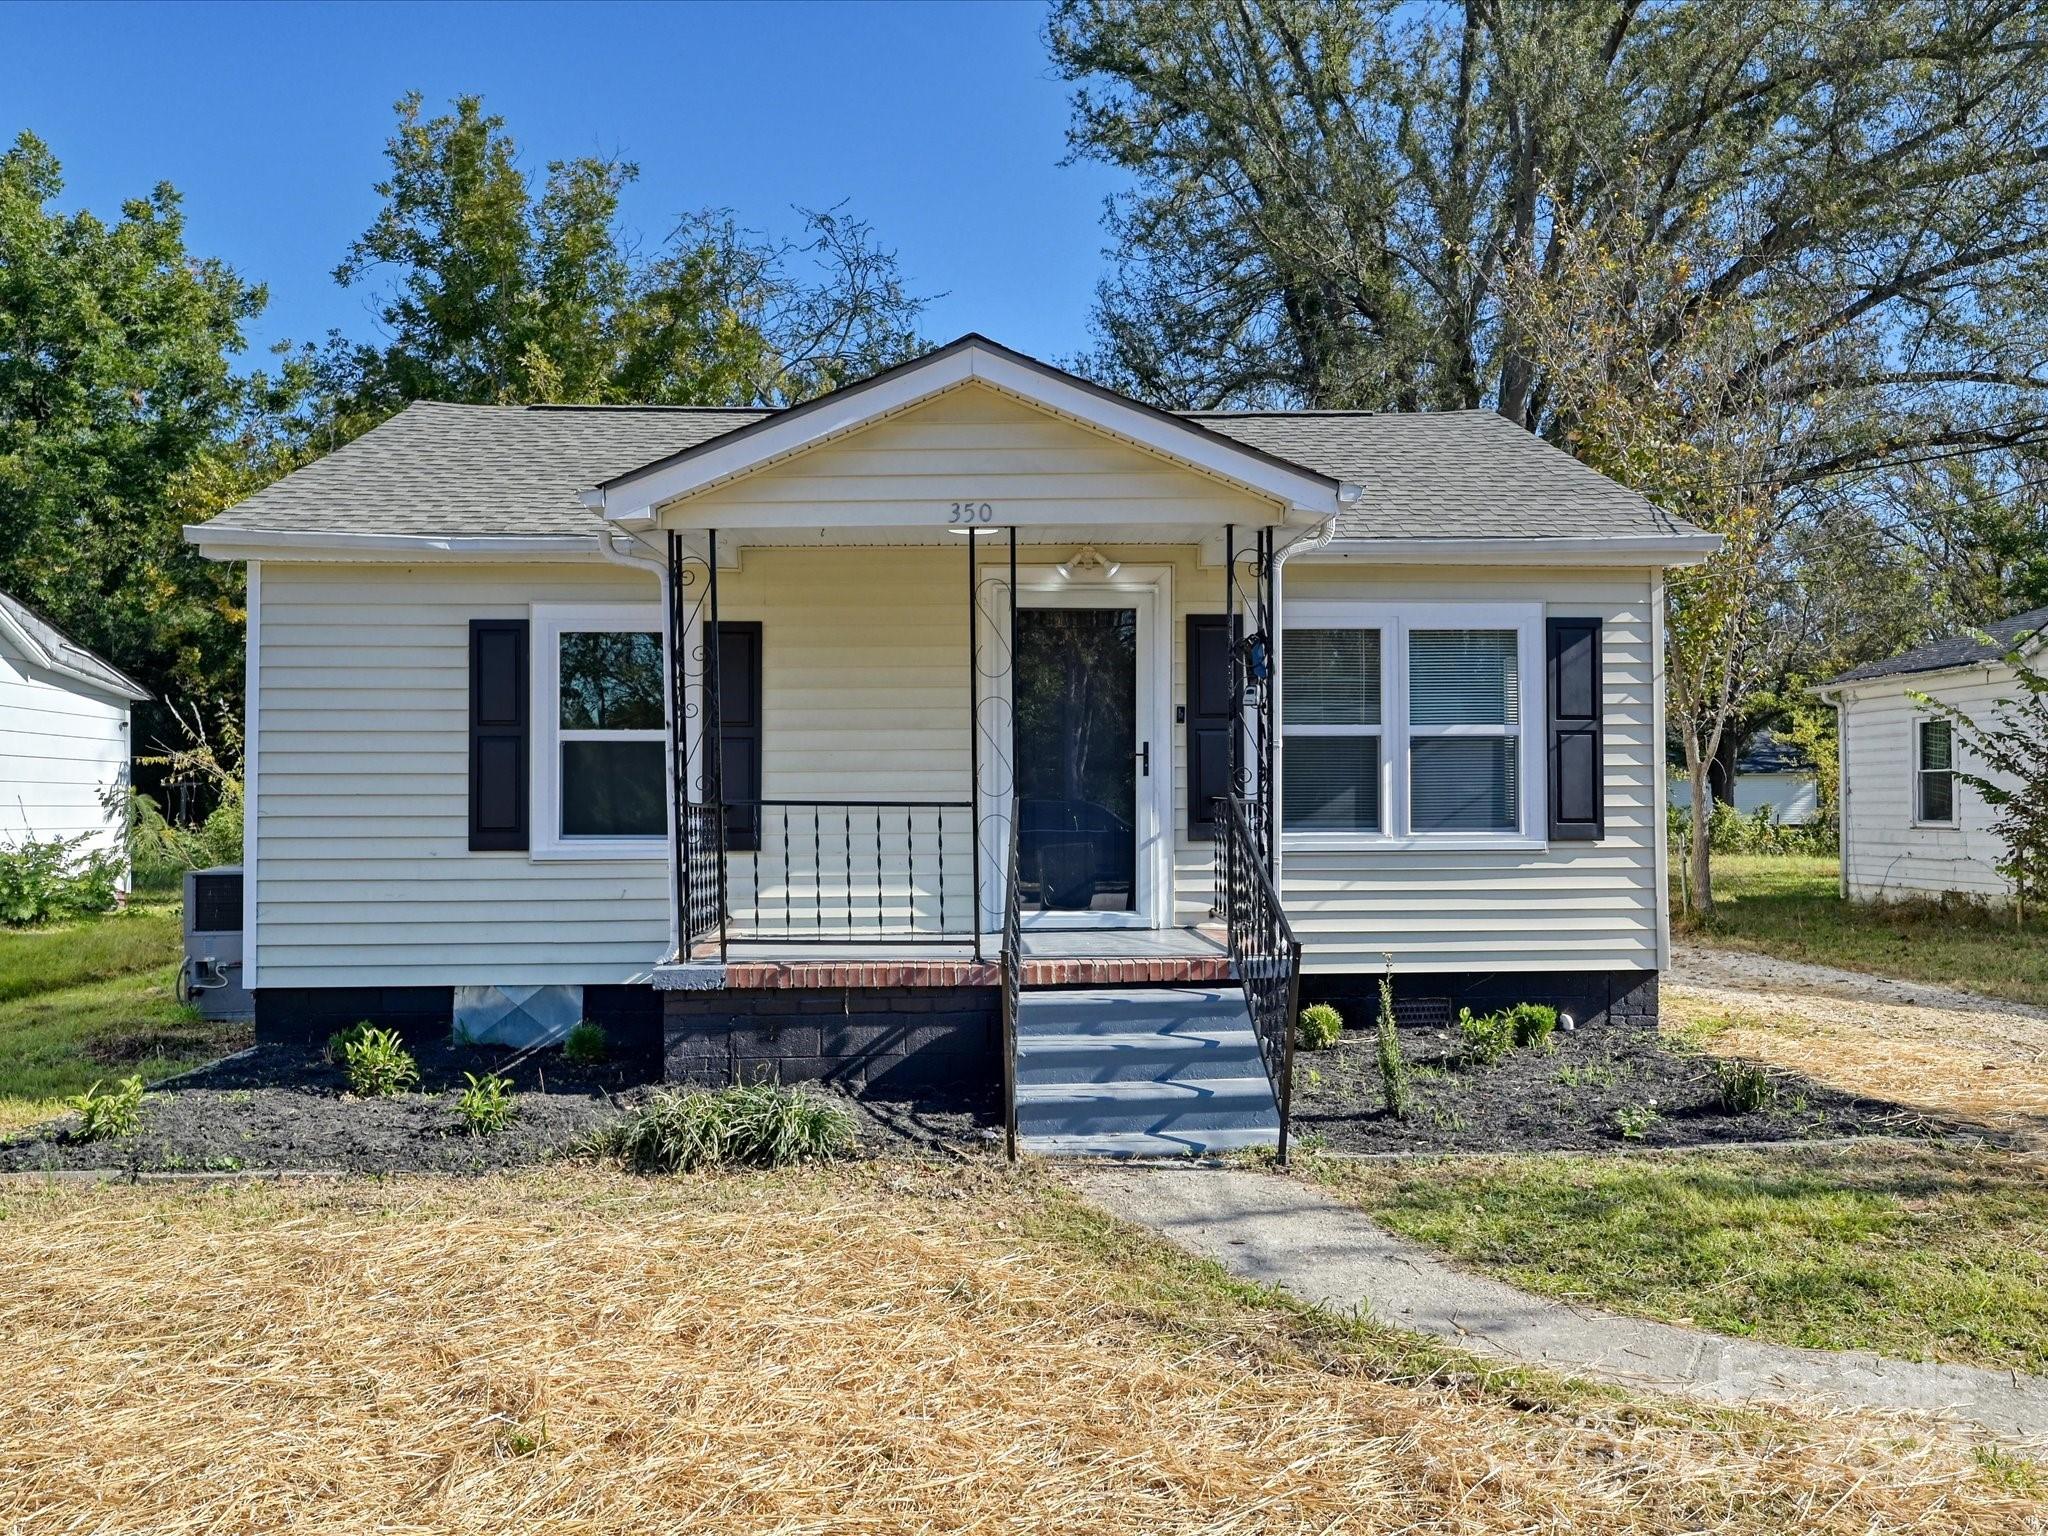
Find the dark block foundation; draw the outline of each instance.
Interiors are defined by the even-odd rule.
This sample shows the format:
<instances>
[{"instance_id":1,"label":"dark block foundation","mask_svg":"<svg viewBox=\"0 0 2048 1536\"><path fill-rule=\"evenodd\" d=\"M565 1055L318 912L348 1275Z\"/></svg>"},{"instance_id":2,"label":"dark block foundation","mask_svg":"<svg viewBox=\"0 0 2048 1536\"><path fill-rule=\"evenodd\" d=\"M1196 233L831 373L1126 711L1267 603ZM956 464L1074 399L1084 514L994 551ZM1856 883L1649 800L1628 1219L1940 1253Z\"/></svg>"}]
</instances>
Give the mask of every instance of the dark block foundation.
<instances>
[{"instance_id":1,"label":"dark block foundation","mask_svg":"<svg viewBox=\"0 0 2048 1536\"><path fill-rule=\"evenodd\" d=\"M1001 1071L1000 998L996 987L837 987L726 989L665 992L663 1017L665 1076L673 1082L702 1086L761 1081L824 1083L868 1096L974 1106L985 1102L1000 1089Z\"/></svg>"},{"instance_id":2,"label":"dark block foundation","mask_svg":"<svg viewBox=\"0 0 2048 1536\"><path fill-rule=\"evenodd\" d=\"M1659 1013L1658 972L1630 971L1544 971L1396 974L1393 980L1397 1023L1438 1025L1455 1018L1461 1007L1477 1014L1499 1010L1520 1002L1540 1003L1571 1014L1580 1025L1638 1025L1655 1027ZM1324 1001L1337 1007L1349 1028L1371 1028L1378 1022L1379 973L1322 973L1302 975L1300 993L1303 1005Z\"/></svg>"}]
</instances>

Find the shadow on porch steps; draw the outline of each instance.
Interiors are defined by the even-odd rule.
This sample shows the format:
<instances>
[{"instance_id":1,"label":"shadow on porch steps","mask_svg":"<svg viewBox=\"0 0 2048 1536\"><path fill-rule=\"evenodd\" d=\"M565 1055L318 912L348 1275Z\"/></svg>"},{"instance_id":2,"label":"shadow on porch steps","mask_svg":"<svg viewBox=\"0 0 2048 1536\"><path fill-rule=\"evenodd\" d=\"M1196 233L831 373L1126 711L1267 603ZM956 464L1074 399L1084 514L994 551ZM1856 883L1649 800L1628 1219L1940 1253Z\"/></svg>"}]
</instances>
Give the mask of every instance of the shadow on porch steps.
<instances>
[{"instance_id":1,"label":"shadow on porch steps","mask_svg":"<svg viewBox=\"0 0 2048 1536\"><path fill-rule=\"evenodd\" d=\"M1020 1150L1049 1156L1171 1156L1277 1144L1280 1121L1243 993L1234 985L1218 986L1147 986L1024 992L1019 996L1017 1018L1017 1113Z\"/></svg>"}]
</instances>

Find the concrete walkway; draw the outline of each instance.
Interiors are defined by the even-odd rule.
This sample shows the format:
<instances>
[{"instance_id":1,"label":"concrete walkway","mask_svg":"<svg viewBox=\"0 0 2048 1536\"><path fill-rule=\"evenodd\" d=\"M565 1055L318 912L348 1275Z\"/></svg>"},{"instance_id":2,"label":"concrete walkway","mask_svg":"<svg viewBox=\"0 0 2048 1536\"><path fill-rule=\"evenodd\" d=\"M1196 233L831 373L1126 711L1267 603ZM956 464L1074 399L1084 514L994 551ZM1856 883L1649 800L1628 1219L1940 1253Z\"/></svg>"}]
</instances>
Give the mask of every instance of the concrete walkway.
<instances>
[{"instance_id":1,"label":"concrete walkway","mask_svg":"<svg viewBox=\"0 0 2048 1536\"><path fill-rule=\"evenodd\" d=\"M1824 1402L1837 1406L1950 1413L2002 1436L2048 1445L2048 1379L1972 1367L1899 1361L1860 1351L1816 1351L1730 1338L1678 1326L1621 1317L1535 1296L1455 1267L1422 1247L1388 1233L1356 1210L1293 1179L1260 1172L1210 1168L1107 1167L1076 1170L1083 1193L1111 1214L1140 1224L1250 1281L1282 1288L1304 1300L1345 1312L1362 1310L1380 1321L1515 1362L1740 1403L1756 1399Z\"/></svg>"}]
</instances>

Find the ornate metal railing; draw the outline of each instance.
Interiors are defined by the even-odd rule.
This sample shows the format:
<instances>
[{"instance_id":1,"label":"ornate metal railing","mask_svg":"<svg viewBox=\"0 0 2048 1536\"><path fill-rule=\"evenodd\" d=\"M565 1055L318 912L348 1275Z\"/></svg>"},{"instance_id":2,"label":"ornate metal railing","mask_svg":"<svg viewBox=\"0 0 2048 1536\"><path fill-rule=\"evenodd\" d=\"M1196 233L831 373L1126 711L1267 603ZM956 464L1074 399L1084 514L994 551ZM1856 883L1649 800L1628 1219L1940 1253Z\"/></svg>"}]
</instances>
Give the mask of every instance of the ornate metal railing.
<instances>
[{"instance_id":1,"label":"ornate metal railing","mask_svg":"<svg viewBox=\"0 0 2048 1536\"><path fill-rule=\"evenodd\" d=\"M974 940L978 925L973 848L973 805L966 801L823 801L775 799L725 802L725 896L729 937L755 943L960 943Z\"/></svg>"},{"instance_id":2,"label":"ornate metal railing","mask_svg":"<svg viewBox=\"0 0 2048 1536\"><path fill-rule=\"evenodd\" d=\"M1285 1164L1288 1155L1293 1056L1298 1005L1301 947L1283 910L1246 804L1235 795L1225 798L1218 851L1228 948L1234 972L1243 988L1265 1068L1274 1092L1279 1115L1278 1159Z\"/></svg>"},{"instance_id":3,"label":"ornate metal railing","mask_svg":"<svg viewBox=\"0 0 2048 1536\"><path fill-rule=\"evenodd\" d=\"M725 955L725 908L723 850L725 843L722 807L686 802L678 806L679 836L681 844L678 872L683 931L682 958L702 958L700 946L716 945L719 959Z\"/></svg>"},{"instance_id":4,"label":"ornate metal railing","mask_svg":"<svg viewBox=\"0 0 2048 1536\"><path fill-rule=\"evenodd\" d=\"M1017 1043L1016 1020L1022 981L1021 889L1019 867L1019 804L1014 798L1011 802L1005 872L1005 901L1000 950L1002 1050L1006 1155L1014 1163L1017 1155Z\"/></svg>"}]
</instances>

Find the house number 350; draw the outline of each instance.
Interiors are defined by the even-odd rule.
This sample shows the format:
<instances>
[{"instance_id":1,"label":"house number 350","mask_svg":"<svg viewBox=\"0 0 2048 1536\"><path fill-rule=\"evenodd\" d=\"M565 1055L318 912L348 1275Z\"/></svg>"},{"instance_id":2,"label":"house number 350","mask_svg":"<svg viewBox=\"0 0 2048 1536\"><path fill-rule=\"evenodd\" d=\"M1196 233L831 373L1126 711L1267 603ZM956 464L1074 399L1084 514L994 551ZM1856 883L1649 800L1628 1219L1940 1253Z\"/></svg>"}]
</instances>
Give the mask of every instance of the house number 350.
<instances>
[{"instance_id":1,"label":"house number 350","mask_svg":"<svg viewBox=\"0 0 2048 1536\"><path fill-rule=\"evenodd\" d=\"M986 502L956 501L950 504L948 520L950 524L958 525L971 524L986 524L992 522L994 514L992 503Z\"/></svg>"}]
</instances>

